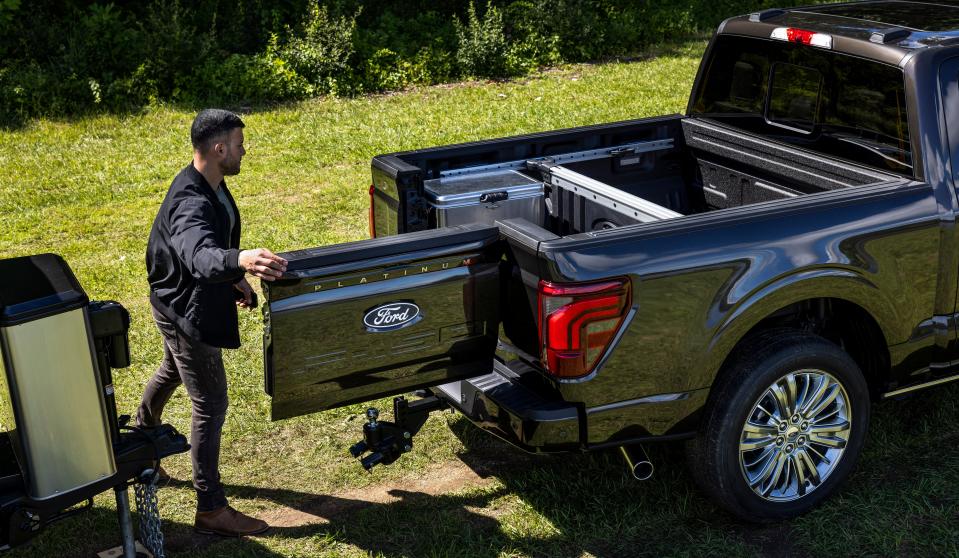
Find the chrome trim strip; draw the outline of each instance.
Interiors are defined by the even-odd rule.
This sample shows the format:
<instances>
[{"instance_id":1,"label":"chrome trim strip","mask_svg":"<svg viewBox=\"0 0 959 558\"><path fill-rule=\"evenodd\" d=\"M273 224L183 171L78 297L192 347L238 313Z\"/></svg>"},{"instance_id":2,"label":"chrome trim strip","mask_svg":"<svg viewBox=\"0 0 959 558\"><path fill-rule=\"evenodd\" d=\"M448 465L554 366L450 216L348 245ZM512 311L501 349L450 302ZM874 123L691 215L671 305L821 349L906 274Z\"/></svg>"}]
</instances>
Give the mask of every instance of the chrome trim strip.
<instances>
[{"instance_id":1,"label":"chrome trim strip","mask_svg":"<svg viewBox=\"0 0 959 558\"><path fill-rule=\"evenodd\" d=\"M707 186L703 186L704 191L721 198L724 200L728 199L728 195L721 191L711 187Z\"/></svg>"},{"instance_id":2,"label":"chrome trim strip","mask_svg":"<svg viewBox=\"0 0 959 558\"><path fill-rule=\"evenodd\" d=\"M937 370L948 369L954 367L959 366L959 360L955 360L947 362L939 363L934 363L930 364L927 370Z\"/></svg>"},{"instance_id":3,"label":"chrome trim strip","mask_svg":"<svg viewBox=\"0 0 959 558\"><path fill-rule=\"evenodd\" d=\"M647 404L662 403L688 399L690 396L690 392L681 392L677 393L670 393L654 395L636 399L621 401L590 408L586 410L587 415L636 405Z\"/></svg>"},{"instance_id":4,"label":"chrome trim strip","mask_svg":"<svg viewBox=\"0 0 959 558\"><path fill-rule=\"evenodd\" d=\"M777 194L782 195L786 197L796 197L799 195L797 193L784 190L764 183L759 181L755 181L755 186Z\"/></svg>"},{"instance_id":5,"label":"chrome trim strip","mask_svg":"<svg viewBox=\"0 0 959 558\"><path fill-rule=\"evenodd\" d=\"M550 168L551 181L553 185L593 199L589 200L626 216L644 222L648 222L681 217L681 214L659 205L648 201L561 166Z\"/></svg>"},{"instance_id":6,"label":"chrome trim strip","mask_svg":"<svg viewBox=\"0 0 959 558\"><path fill-rule=\"evenodd\" d=\"M883 399L891 397L937 385L959 380L959 374L957 374L952 376L941 378L920 384L903 388L882 394Z\"/></svg>"}]
</instances>

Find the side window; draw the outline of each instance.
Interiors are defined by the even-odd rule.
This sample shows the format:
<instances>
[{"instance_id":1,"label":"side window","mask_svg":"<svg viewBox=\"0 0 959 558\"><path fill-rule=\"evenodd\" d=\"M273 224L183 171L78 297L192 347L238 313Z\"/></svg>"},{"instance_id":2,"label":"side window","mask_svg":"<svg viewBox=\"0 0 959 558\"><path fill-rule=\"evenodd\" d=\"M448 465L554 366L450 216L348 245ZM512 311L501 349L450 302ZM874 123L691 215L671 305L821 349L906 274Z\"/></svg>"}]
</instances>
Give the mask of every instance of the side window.
<instances>
[{"instance_id":1,"label":"side window","mask_svg":"<svg viewBox=\"0 0 959 558\"><path fill-rule=\"evenodd\" d=\"M823 80L822 74L817 70L787 63L775 63L770 76L769 99L766 115L767 122L809 134L815 129Z\"/></svg>"}]
</instances>

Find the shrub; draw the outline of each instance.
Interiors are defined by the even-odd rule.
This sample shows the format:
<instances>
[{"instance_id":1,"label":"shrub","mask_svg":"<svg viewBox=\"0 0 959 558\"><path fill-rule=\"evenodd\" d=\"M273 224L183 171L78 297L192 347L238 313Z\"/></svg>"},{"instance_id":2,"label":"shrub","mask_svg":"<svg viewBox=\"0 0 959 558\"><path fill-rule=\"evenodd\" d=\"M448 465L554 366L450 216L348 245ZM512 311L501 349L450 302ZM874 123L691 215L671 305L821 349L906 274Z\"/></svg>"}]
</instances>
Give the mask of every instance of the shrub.
<instances>
[{"instance_id":1,"label":"shrub","mask_svg":"<svg viewBox=\"0 0 959 558\"><path fill-rule=\"evenodd\" d=\"M510 3L504 11L506 24L505 31L512 43L508 55L508 65L510 73L521 74L542 66L555 65L563 60L559 50L559 36L549 32L552 26L544 26L541 12L536 2L531 0L518 0Z\"/></svg>"},{"instance_id":2,"label":"shrub","mask_svg":"<svg viewBox=\"0 0 959 558\"><path fill-rule=\"evenodd\" d=\"M222 60L223 56L215 51L215 35L198 33L197 28L191 24L192 18L191 12L180 4L179 0L160 0L150 5L143 27L141 38L149 55L137 69L141 80L155 85L157 95L162 99L175 100L197 96L200 91L191 81L196 65L210 59L216 53Z\"/></svg>"},{"instance_id":3,"label":"shrub","mask_svg":"<svg viewBox=\"0 0 959 558\"><path fill-rule=\"evenodd\" d=\"M223 62L211 57L193 73L194 88L190 91L189 98L196 103L213 102L233 104L255 102L286 101L306 98L313 94L313 88L307 80L298 74L283 60L270 54L251 55L231 54Z\"/></svg>"},{"instance_id":4,"label":"shrub","mask_svg":"<svg viewBox=\"0 0 959 558\"><path fill-rule=\"evenodd\" d=\"M432 84L451 80L461 75L455 56L457 40L452 13L438 11L436 4L423 0L411 0L403 3L365 2L363 11L357 18L357 26L354 36L354 54L351 62L360 70L354 77L352 92L395 90L414 84Z\"/></svg>"},{"instance_id":5,"label":"shrub","mask_svg":"<svg viewBox=\"0 0 959 558\"><path fill-rule=\"evenodd\" d=\"M508 45L505 35L502 14L491 2L487 3L486 12L483 18L478 17L474 4L471 0L467 9L467 20L465 24L457 18L453 19L458 41L456 59L464 74L479 77L497 78L506 76L509 72L507 61Z\"/></svg>"},{"instance_id":6,"label":"shrub","mask_svg":"<svg viewBox=\"0 0 959 558\"><path fill-rule=\"evenodd\" d=\"M537 22L549 21L547 28L555 39L557 49L561 58L566 61L575 62L595 59L607 54L610 50L607 40L608 21L602 8L605 2L590 0L535 0L533 16Z\"/></svg>"},{"instance_id":7,"label":"shrub","mask_svg":"<svg viewBox=\"0 0 959 558\"><path fill-rule=\"evenodd\" d=\"M710 31L725 17L774 5L772 0L491 0L477 10L473 0L282 0L143 0L136 2L101 0L0 0L0 119L78 113L93 110L125 110L145 104L166 101L189 101L194 103L280 101L327 93L346 95L448 81L465 75L496 78L526 73L542 66L635 54L653 42L676 39L697 32Z\"/></svg>"},{"instance_id":8,"label":"shrub","mask_svg":"<svg viewBox=\"0 0 959 558\"><path fill-rule=\"evenodd\" d=\"M6 124L22 120L32 116L66 114L81 112L96 104L96 93L100 84L74 75L62 76L55 75L35 62L12 68L5 68L0 74L0 121Z\"/></svg>"},{"instance_id":9,"label":"shrub","mask_svg":"<svg viewBox=\"0 0 959 558\"><path fill-rule=\"evenodd\" d=\"M81 15L76 25L71 26L65 41L65 50L62 62L66 67L66 72L101 81L111 81L114 77L131 73L146 56L145 45L128 15L110 4L103 6L93 4Z\"/></svg>"},{"instance_id":10,"label":"shrub","mask_svg":"<svg viewBox=\"0 0 959 558\"><path fill-rule=\"evenodd\" d=\"M342 81L350 75L350 59L353 53L353 39L358 12L351 17L332 18L325 6L313 5L300 34L289 28L286 29L287 40L281 41L277 35L273 35L269 49L279 59L285 62L296 73L304 78L320 92L328 92L334 89L337 81Z\"/></svg>"},{"instance_id":11,"label":"shrub","mask_svg":"<svg viewBox=\"0 0 959 558\"><path fill-rule=\"evenodd\" d=\"M105 105L114 109L129 110L148 105L156 105L165 98L160 94L158 84L150 69L150 65L144 61L131 74L114 80L107 84L103 95Z\"/></svg>"},{"instance_id":12,"label":"shrub","mask_svg":"<svg viewBox=\"0 0 959 558\"><path fill-rule=\"evenodd\" d=\"M19 9L21 5L21 0L0 0L0 34L6 35L12 31L10 27L14 19L14 15ZM4 42L0 40L0 55L5 55Z\"/></svg>"}]
</instances>

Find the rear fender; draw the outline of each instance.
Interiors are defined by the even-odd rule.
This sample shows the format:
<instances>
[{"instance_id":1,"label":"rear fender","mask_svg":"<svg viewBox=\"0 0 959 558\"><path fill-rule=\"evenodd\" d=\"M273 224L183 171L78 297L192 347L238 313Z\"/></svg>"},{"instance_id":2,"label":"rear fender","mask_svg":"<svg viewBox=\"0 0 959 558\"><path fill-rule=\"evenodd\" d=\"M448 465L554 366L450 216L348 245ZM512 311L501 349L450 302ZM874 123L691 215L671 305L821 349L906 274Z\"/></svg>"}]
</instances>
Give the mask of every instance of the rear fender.
<instances>
[{"instance_id":1,"label":"rear fender","mask_svg":"<svg viewBox=\"0 0 959 558\"><path fill-rule=\"evenodd\" d=\"M779 310L800 301L821 298L839 299L858 305L871 315L879 325L887 347L890 339L895 339L897 335L908 336L909 329L902 327L902 319L897 314L895 306L879 288L866 277L850 269L828 269L808 270L780 278L756 290L743 299L718 327L709 345L708 352L712 357L704 360L713 363L720 363L719 367L712 371L713 381L730 354L747 333L763 320Z\"/></svg>"}]
</instances>

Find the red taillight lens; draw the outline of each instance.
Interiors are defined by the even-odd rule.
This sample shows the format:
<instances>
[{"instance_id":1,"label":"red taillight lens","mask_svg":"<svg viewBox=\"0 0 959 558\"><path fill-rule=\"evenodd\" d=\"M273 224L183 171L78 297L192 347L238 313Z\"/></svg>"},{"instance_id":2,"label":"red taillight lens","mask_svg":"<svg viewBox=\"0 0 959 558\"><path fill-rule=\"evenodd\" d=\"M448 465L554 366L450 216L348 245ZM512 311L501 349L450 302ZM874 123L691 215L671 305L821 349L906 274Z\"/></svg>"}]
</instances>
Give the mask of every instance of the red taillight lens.
<instances>
[{"instance_id":1,"label":"red taillight lens","mask_svg":"<svg viewBox=\"0 0 959 558\"><path fill-rule=\"evenodd\" d=\"M791 42L799 42L805 44L810 44L814 33L810 31L792 28L787 28L787 40Z\"/></svg>"},{"instance_id":2,"label":"red taillight lens","mask_svg":"<svg viewBox=\"0 0 959 558\"><path fill-rule=\"evenodd\" d=\"M374 198L375 188L372 184L369 189L369 211L368 215L369 219L369 228L370 238L376 238L375 229L375 217Z\"/></svg>"},{"instance_id":3,"label":"red taillight lens","mask_svg":"<svg viewBox=\"0 0 959 558\"><path fill-rule=\"evenodd\" d=\"M630 306L631 298L630 280L625 277L593 283L562 284L539 281L539 330L543 362L551 375L564 379L581 377L591 373L621 326Z\"/></svg>"},{"instance_id":4,"label":"red taillight lens","mask_svg":"<svg viewBox=\"0 0 959 558\"><path fill-rule=\"evenodd\" d=\"M832 36L828 34L815 32L803 29L779 27L773 30L770 36L773 39L814 46L828 49L832 49Z\"/></svg>"}]
</instances>

